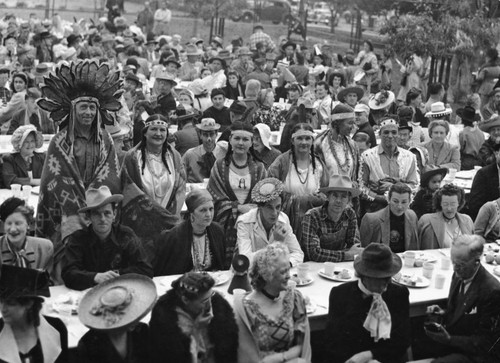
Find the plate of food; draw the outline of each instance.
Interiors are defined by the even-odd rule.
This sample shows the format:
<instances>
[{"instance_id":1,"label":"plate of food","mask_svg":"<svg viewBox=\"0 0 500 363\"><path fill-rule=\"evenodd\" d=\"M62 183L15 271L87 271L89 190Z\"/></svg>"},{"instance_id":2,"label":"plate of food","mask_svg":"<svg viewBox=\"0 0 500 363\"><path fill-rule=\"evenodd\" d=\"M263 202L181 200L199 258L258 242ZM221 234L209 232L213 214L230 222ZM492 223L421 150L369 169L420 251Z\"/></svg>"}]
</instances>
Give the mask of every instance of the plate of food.
<instances>
[{"instance_id":1,"label":"plate of food","mask_svg":"<svg viewBox=\"0 0 500 363\"><path fill-rule=\"evenodd\" d=\"M80 300L84 293L76 292L70 292L60 296L52 303L52 310L60 314L67 315L78 315L78 308Z\"/></svg>"},{"instance_id":2,"label":"plate of food","mask_svg":"<svg viewBox=\"0 0 500 363\"><path fill-rule=\"evenodd\" d=\"M292 281L296 282L296 286L299 287L310 285L314 280L313 278L309 276L305 279L300 279L297 274L292 274L291 279Z\"/></svg>"},{"instance_id":3,"label":"plate of food","mask_svg":"<svg viewBox=\"0 0 500 363\"><path fill-rule=\"evenodd\" d=\"M411 275L399 273L392 277L393 281L397 283L408 287L421 288L427 287L430 285L431 281L428 279L422 276Z\"/></svg>"},{"instance_id":4,"label":"plate of food","mask_svg":"<svg viewBox=\"0 0 500 363\"><path fill-rule=\"evenodd\" d=\"M40 193L40 186L36 186L32 188L31 192L36 195L39 195Z\"/></svg>"},{"instance_id":5,"label":"plate of food","mask_svg":"<svg viewBox=\"0 0 500 363\"><path fill-rule=\"evenodd\" d=\"M354 279L354 271L349 269L341 269L343 270L338 269L334 270L334 274L333 275L329 275L325 273L324 269L322 269L317 272L320 276L333 281L342 282L350 281Z\"/></svg>"},{"instance_id":6,"label":"plate of food","mask_svg":"<svg viewBox=\"0 0 500 363\"><path fill-rule=\"evenodd\" d=\"M215 272L209 272L209 273L213 279L214 277L215 283L214 287L215 286L219 286L222 285L226 283L230 280L231 276L231 272L229 271L217 271Z\"/></svg>"}]
</instances>

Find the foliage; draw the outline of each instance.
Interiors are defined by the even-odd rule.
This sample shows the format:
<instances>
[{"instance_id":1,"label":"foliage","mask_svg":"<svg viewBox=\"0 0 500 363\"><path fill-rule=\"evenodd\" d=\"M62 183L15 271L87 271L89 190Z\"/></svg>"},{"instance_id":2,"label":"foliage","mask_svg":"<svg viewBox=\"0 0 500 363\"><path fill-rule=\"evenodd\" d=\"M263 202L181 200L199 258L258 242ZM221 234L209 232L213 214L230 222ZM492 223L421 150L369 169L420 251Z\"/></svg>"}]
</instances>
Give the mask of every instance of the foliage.
<instances>
[{"instance_id":1,"label":"foliage","mask_svg":"<svg viewBox=\"0 0 500 363\"><path fill-rule=\"evenodd\" d=\"M391 9L395 3L394 0L354 0L354 2L359 8L360 9L364 11L370 15L374 15L378 14L383 11Z\"/></svg>"},{"instance_id":2,"label":"foliage","mask_svg":"<svg viewBox=\"0 0 500 363\"><path fill-rule=\"evenodd\" d=\"M469 0L443 0L441 5L437 8L435 3L430 5L422 4L412 12L387 20L380 30L381 34L386 35L388 42L396 53L404 56L415 53L426 53L436 56L441 56L452 53L472 57L482 50L496 45L500 34L500 27L497 20L489 17L491 10L485 7L475 10Z\"/></svg>"},{"instance_id":3,"label":"foliage","mask_svg":"<svg viewBox=\"0 0 500 363\"><path fill-rule=\"evenodd\" d=\"M247 7L247 3L246 0L185 0L186 11L188 12L196 18L201 17L205 19L208 19L217 15L220 17L224 17L229 18L234 15L240 12L240 10Z\"/></svg>"}]
</instances>

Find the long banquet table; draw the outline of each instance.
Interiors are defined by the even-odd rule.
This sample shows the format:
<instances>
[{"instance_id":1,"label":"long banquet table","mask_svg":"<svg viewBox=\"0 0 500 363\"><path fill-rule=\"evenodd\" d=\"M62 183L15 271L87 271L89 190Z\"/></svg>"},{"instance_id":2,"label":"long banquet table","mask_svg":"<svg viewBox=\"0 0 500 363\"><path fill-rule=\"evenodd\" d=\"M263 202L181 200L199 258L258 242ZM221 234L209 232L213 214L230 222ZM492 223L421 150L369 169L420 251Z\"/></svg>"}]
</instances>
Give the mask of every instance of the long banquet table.
<instances>
[{"instance_id":1,"label":"long banquet table","mask_svg":"<svg viewBox=\"0 0 500 363\"><path fill-rule=\"evenodd\" d=\"M426 308L430 304L444 303L447 297L453 271L451 267L447 270L441 270L441 258L449 258L449 248L439 250L428 250L423 252L437 259L433 276L430 286L423 288L409 288L410 312L411 317L421 316L425 314ZM310 266L310 276L314 279L313 283L307 286L297 288L303 295L308 297L316 307L314 311L308 315L312 330L320 330L324 328L328 311L329 294L332 287L337 286L342 283L329 280L319 276L318 271L323 268L323 263L307 262ZM50 288L52 296L46 300L43 313L61 318L68 327L69 337L69 348L76 347L79 340L88 329L81 324L77 316L64 309L57 312L53 309L60 303L71 297L78 300L82 297L84 292L73 291L63 286L55 286ZM159 296L163 294L170 288L171 284L179 275L157 277L153 279L156 285ZM227 291L229 285L229 281L213 289L222 294L232 305L233 297ZM422 276L422 267L403 267L402 274ZM435 288L435 278L436 274L442 274L446 277L443 289ZM336 263L336 269L348 269L353 270L353 262ZM492 273L495 266L483 262L486 268ZM149 323L149 315L142 320ZM293 269L292 274L297 273ZM65 305L61 303L59 307Z\"/></svg>"}]
</instances>

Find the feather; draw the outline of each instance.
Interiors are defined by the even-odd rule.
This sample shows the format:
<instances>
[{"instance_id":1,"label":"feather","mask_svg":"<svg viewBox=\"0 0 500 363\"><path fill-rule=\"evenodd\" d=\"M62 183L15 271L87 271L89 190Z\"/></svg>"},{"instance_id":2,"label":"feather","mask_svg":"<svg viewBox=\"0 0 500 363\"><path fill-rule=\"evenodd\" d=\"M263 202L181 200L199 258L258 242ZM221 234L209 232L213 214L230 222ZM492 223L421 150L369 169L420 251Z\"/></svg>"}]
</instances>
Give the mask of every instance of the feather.
<instances>
[{"instance_id":1,"label":"feather","mask_svg":"<svg viewBox=\"0 0 500 363\"><path fill-rule=\"evenodd\" d=\"M93 63L90 63L88 72L89 74L88 79L89 83L94 84L95 84L96 73L98 68L98 66L96 62L91 62Z\"/></svg>"},{"instance_id":2,"label":"feather","mask_svg":"<svg viewBox=\"0 0 500 363\"><path fill-rule=\"evenodd\" d=\"M95 78L95 86L98 90L106 81L106 77L109 72L107 67L102 66L97 70Z\"/></svg>"},{"instance_id":3,"label":"feather","mask_svg":"<svg viewBox=\"0 0 500 363\"><path fill-rule=\"evenodd\" d=\"M54 112L59 110L62 109L61 105L50 100L44 99L40 99L37 103L39 107L46 111L50 112Z\"/></svg>"},{"instance_id":4,"label":"feather","mask_svg":"<svg viewBox=\"0 0 500 363\"><path fill-rule=\"evenodd\" d=\"M68 110L64 109L60 109L60 110L52 112L51 113L50 115L53 120L56 121L60 121L69 114ZM61 125L60 128L61 129L62 129Z\"/></svg>"},{"instance_id":5,"label":"feather","mask_svg":"<svg viewBox=\"0 0 500 363\"><path fill-rule=\"evenodd\" d=\"M110 101L104 104L101 104L101 107L105 109L110 111L115 112L119 111L122 107L122 105L119 101L115 100L111 101Z\"/></svg>"}]
</instances>

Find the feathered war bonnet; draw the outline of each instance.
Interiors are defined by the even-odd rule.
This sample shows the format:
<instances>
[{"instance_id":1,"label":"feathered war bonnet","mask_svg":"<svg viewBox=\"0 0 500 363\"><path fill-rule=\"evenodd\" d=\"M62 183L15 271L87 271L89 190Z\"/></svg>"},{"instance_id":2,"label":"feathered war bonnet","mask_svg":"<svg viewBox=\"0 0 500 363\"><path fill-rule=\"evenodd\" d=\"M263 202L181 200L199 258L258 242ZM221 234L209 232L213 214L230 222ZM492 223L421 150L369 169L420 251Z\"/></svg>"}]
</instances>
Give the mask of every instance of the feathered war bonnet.
<instances>
[{"instance_id":1,"label":"feathered war bonnet","mask_svg":"<svg viewBox=\"0 0 500 363\"><path fill-rule=\"evenodd\" d=\"M78 102L94 102L97 106L97 135L101 135L101 129L105 125L114 125L114 120L111 112L116 112L121 108L120 97L123 91L122 84L118 71L112 72L107 62L99 65L94 61L85 60L59 66L54 72L45 77L42 87L42 98L38 102L39 107L49 112L53 122L60 122L60 129L67 128L67 142L73 145L74 135L75 109Z\"/></svg>"}]
</instances>

